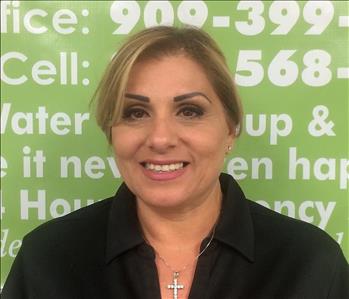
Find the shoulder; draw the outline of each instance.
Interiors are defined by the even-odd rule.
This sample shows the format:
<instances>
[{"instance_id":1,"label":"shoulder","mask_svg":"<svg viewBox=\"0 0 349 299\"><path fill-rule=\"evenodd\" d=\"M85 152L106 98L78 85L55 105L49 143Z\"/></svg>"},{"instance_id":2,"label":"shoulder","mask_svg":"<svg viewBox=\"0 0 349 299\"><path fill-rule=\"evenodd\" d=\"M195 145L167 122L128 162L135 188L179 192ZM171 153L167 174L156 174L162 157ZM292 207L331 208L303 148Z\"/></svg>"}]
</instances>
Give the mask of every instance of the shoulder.
<instances>
[{"instance_id":1,"label":"shoulder","mask_svg":"<svg viewBox=\"0 0 349 299\"><path fill-rule=\"evenodd\" d=\"M293 256L298 255L298 259L305 259L310 258L315 259L319 258L325 260L332 260L341 253L341 250L339 244L323 230L309 223L280 214L256 203L252 201L248 200L255 233L256 245L261 244L266 248L273 248L279 251L279 253L286 252Z\"/></svg>"},{"instance_id":2,"label":"shoulder","mask_svg":"<svg viewBox=\"0 0 349 299\"><path fill-rule=\"evenodd\" d=\"M24 237L22 247L24 247L26 253L33 253L46 251L54 252L63 248L69 248L70 251L75 251L74 246L78 250L90 243L90 246L86 247L91 249L91 243L93 247L98 239L104 238L111 205L113 197L111 197L75 211L65 216L51 220L39 226L29 233Z\"/></svg>"},{"instance_id":3,"label":"shoulder","mask_svg":"<svg viewBox=\"0 0 349 299\"><path fill-rule=\"evenodd\" d=\"M333 239L324 231L314 225L282 215L251 201L247 201L249 202L255 237L255 251L256 259L266 267L273 269L274 275L282 280L286 274L286 276L294 290L302 294L315 294L315 290L321 296L327 294L328 298L348 298L349 267L345 257L338 243ZM306 298L303 295L299 297Z\"/></svg>"},{"instance_id":4,"label":"shoulder","mask_svg":"<svg viewBox=\"0 0 349 299\"><path fill-rule=\"evenodd\" d=\"M91 275L94 280L103 262L105 247L106 229L110 209L113 198L108 198L59 218L54 219L39 226L24 237L22 245L9 274L4 289L4 297L9 298L35 298L78 298L81 294L80 285L85 283L85 279Z\"/></svg>"},{"instance_id":5,"label":"shoulder","mask_svg":"<svg viewBox=\"0 0 349 299\"><path fill-rule=\"evenodd\" d=\"M85 229L88 229L94 227L100 223L98 222L105 220L108 215L113 198L111 197L106 199L99 201L93 204L77 210L64 216L51 220L41 225L34 230L28 235L39 234L44 234L49 231L50 233L53 230L59 231L63 229L67 226L69 226L69 231L74 233L74 225L77 225L77 228L81 226Z\"/></svg>"}]
</instances>

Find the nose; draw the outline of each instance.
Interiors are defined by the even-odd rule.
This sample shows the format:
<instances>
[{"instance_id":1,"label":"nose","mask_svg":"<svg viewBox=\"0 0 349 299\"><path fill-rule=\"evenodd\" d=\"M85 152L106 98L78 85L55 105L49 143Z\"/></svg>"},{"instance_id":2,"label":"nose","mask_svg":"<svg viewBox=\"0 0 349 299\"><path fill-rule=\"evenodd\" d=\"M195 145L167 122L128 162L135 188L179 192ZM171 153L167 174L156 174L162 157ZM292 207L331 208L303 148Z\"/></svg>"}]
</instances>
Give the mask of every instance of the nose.
<instances>
[{"instance_id":1,"label":"nose","mask_svg":"<svg viewBox=\"0 0 349 299\"><path fill-rule=\"evenodd\" d=\"M152 124L149 128L149 130L146 143L149 148L154 151L158 153L165 153L172 148L176 147L178 142L178 136L176 131L175 124L169 119L163 118L153 119Z\"/></svg>"}]
</instances>

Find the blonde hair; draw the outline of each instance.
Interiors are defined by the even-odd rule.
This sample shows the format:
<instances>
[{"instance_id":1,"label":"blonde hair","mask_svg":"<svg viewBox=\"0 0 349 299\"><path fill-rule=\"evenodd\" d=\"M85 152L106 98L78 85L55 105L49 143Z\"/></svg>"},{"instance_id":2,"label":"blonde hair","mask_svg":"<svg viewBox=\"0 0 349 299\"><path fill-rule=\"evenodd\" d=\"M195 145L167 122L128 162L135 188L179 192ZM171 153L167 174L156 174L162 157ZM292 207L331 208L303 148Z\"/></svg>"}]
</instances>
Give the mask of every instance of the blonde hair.
<instances>
[{"instance_id":1,"label":"blonde hair","mask_svg":"<svg viewBox=\"0 0 349 299\"><path fill-rule=\"evenodd\" d=\"M96 106L96 117L97 123L105 134L110 144L111 142L110 128L117 123L122 117L124 102L124 97L130 72L135 63L141 60L173 55L184 54L198 63L205 70L206 74L223 106L229 123L235 131L236 136L240 135L242 119L242 110L239 98L224 56L215 41L205 32L195 27L189 27L179 28L163 26L159 26L146 29L131 36L129 38L118 51L109 64L95 93L94 98Z\"/></svg>"}]
</instances>

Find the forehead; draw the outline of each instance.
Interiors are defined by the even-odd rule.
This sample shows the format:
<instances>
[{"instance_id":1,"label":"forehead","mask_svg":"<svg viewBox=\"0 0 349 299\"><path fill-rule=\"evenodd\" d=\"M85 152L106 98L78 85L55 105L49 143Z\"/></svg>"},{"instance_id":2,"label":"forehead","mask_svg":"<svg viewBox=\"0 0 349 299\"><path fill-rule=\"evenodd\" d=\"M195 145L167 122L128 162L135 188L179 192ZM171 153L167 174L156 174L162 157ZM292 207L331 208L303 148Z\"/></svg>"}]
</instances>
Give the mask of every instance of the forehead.
<instances>
[{"instance_id":1,"label":"forehead","mask_svg":"<svg viewBox=\"0 0 349 299\"><path fill-rule=\"evenodd\" d=\"M166 88L173 88L182 89L187 92L190 89L208 90L213 91L213 88L204 68L192 58L182 54L183 55L162 56L158 58L150 58L136 62L132 68L128 79L127 90L140 89L162 90Z\"/></svg>"}]
</instances>

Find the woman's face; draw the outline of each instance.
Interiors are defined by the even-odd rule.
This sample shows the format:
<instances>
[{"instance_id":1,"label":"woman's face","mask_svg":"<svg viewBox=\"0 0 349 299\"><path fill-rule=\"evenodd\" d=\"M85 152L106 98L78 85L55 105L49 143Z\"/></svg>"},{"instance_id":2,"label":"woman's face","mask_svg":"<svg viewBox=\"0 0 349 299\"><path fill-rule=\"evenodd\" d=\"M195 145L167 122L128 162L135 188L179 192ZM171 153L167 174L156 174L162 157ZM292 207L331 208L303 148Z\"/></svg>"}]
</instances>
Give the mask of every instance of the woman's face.
<instances>
[{"instance_id":1,"label":"woman's face","mask_svg":"<svg viewBox=\"0 0 349 299\"><path fill-rule=\"evenodd\" d=\"M112 142L118 167L125 182L130 189L142 203L152 207L161 208L195 206L211 196L220 188L218 178L224 163L224 159L228 146L232 144L234 138L231 130L228 125L223 107L201 66L191 59L183 55L170 56L138 62L131 71L126 91L125 105L121 122L112 127Z\"/></svg>"}]
</instances>

